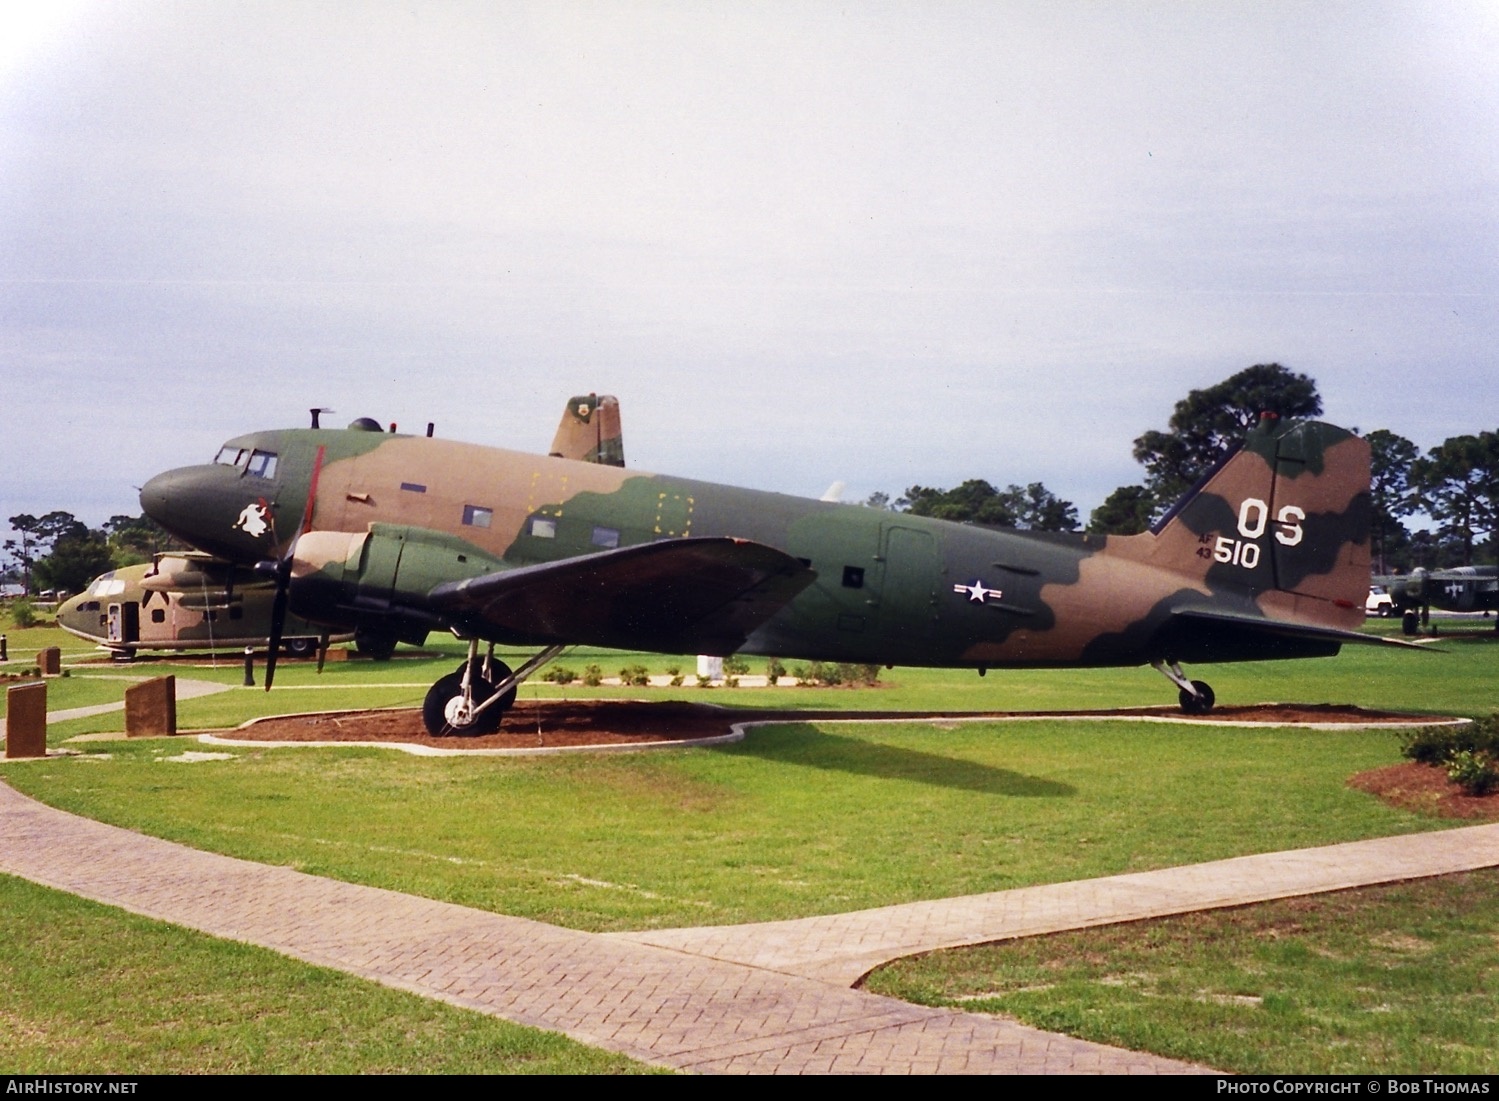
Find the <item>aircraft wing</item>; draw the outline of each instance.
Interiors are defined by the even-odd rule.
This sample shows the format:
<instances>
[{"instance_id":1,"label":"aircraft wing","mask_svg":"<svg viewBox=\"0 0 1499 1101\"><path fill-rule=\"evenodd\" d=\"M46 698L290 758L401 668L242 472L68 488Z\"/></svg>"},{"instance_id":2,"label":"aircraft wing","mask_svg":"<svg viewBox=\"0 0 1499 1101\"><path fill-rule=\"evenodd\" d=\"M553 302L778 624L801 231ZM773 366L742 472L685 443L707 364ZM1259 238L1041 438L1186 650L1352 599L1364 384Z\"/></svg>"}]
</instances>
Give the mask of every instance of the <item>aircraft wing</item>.
<instances>
[{"instance_id":1,"label":"aircraft wing","mask_svg":"<svg viewBox=\"0 0 1499 1101\"><path fill-rule=\"evenodd\" d=\"M799 560L764 544L732 538L688 538L661 541L504 571L436 586L428 595L430 608L463 621L476 621L531 640L684 653L732 654L752 632L814 580L817 574Z\"/></svg>"},{"instance_id":2,"label":"aircraft wing","mask_svg":"<svg viewBox=\"0 0 1499 1101\"><path fill-rule=\"evenodd\" d=\"M1184 608L1173 610L1173 619L1192 628L1205 628L1210 631L1242 636L1255 636L1262 639L1282 639L1314 642L1392 645L1427 651L1432 647L1399 639L1328 627L1311 625L1228 612Z\"/></svg>"}]
</instances>

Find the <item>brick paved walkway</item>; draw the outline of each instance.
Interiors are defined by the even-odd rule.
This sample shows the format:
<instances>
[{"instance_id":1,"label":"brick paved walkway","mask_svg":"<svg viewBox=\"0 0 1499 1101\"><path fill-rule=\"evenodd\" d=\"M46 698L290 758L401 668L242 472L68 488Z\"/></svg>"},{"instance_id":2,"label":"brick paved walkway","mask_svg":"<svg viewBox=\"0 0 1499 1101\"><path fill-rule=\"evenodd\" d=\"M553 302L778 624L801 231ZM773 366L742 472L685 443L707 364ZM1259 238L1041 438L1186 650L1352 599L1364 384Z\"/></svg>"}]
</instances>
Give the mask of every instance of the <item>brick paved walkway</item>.
<instances>
[{"instance_id":1,"label":"brick paved walkway","mask_svg":"<svg viewBox=\"0 0 1499 1101\"><path fill-rule=\"evenodd\" d=\"M0 871L221 937L240 940L447 1002L547 1029L658 1064L702 1072L965 1072L969 1073L1188 1072L1203 1068L1056 1035L986 1016L923 1008L849 989L848 984L877 963L909 952L1499 864L1499 824L1243 858L1154 872L764 925L630 934L588 934L193 850L48 808L0 784Z\"/></svg>"},{"instance_id":2,"label":"brick paved walkway","mask_svg":"<svg viewBox=\"0 0 1499 1101\"><path fill-rule=\"evenodd\" d=\"M880 964L918 952L1402 880L1499 865L1499 824L1485 825L1284 852L1275 852L1174 868L780 922L613 934L617 938L850 986Z\"/></svg>"},{"instance_id":3,"label":"brick paved walkway","mask_svg":"<svg viewBox=\"0 0 1499 1101\"><path fill-rule=\"evenodd\" d=\"M975 1014L923 1008L818 981L370 888L198 851L47 808L0 784L0 871L213 935L265 946L290 956L522 1023L563 1032L581 1041L662 1065L701 1072L819 1073L876 1072L1155 1073L1200 1070L1171 1060L1090 1043Z\"/></svg>"}]
</instances>

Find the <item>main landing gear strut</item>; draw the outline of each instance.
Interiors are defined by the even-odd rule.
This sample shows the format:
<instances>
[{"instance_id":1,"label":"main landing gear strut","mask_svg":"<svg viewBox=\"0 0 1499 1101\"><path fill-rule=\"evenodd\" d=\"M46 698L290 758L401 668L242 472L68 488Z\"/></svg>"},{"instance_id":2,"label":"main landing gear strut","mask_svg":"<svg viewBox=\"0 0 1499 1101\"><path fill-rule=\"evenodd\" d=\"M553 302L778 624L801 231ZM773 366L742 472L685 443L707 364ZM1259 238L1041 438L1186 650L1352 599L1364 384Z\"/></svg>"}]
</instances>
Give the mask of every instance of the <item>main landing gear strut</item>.
<instances>
[{"instance_id":1,"label":"main landing gear strut","mask_svg":"<svg viewBox=\"0 0 1499 1101\"><path fill-rule=\"evenodd\" d=\"M493 643L489 644L487 653L481 658L478 652L478 640L471 638L467 657L457 671L438 680L427 693L422 709L424 725L429 734L439 737L451 734L474 735L492 733L499 729L503 715L514 703L517 686L566 649L564 645L550 646L514 672L503 662L495 659Z\"/></svg>"},{"instance_id":2,"label":"main landing gear strut","mask_svg":"<svg viewBox=\"0 0 1499 1101\"><path fill-rule=\"evenodd\" d=\"M1177 662L1157 660L1150 664L1180 688L1179 699L1181 709L1188 714L1205 714L1211 711L1215 703L1215 696L1211 686L1204 681L1190 681Z\"/></svg>"}]
</instances>

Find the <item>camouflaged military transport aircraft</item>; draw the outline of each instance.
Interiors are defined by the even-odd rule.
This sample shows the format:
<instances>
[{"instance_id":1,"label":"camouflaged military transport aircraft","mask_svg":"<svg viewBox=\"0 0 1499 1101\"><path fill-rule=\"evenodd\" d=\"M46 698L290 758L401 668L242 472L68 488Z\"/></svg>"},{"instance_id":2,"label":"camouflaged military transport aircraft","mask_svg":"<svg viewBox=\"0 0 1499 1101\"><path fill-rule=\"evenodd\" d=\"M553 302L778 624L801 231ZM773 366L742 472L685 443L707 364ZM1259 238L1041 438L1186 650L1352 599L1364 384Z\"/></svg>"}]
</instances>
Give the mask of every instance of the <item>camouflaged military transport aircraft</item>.
<instances>
[{"instance_id":1,"label":"camouflaged military transport aircraft","mask_svg":"<svg viewBox=\"0 0 1499 1101\"><path fill-rule=\"evenodd\" d=\"M265 645L273 630L275 585L245 565L237 565L201 552L161 552L149 563L113 569L94 579L87 589L58 608L58 626L121 657L142 651L221 650ZM550 456L623 467L624 463L621 421L618 401L613 395L587 394L568 399L549 451ZM380 660L389 659L398 640L386 631L362 629L338 634L289 615L280 629L281 650L294 657L308 657L318 652L319 642L354 640L359 653Z\"/></svg>"},{"instance_id":2,"label":"camouflaged military transport aircraft","mask_svg":"<svg viewBox=\"0 0 1499 1101\"><path fill-rule=\"evenodd\" d=\"M198 552L163 552L148 563L113 569L94 579L87 589L58 607L58 626L123 657L142 651L221 650L265 645L271 631L275 586L245 566L235 566ZM326 629L289 615L283 625L281 649L295 658L315 655ZM376 656L389 656L381 636L368 640L362 636L356 640L362 652L380 651ZM343 641L356 636L348 632L331 634L331 641Z\"/></svg>"},{"instance_id":3,"label":"camouflaged military transport aircraft","mask_svg":"<svg viewBox=\"0 0 1499 1101\"><path fill-rule=\"evenodd\" d=\"M1129 537L1039 533L973 526L430 438L386 433L366 418L344 430L300 429L258 432L226 442L214 463L174 470L154 477L141 492L142 508L166 529L224 560L260 564L278 585L273 640L287 611L333 628L373 630L419 644L431 630L448 630L469 640L469 659L428 691L423 718L432 734L492 731L514 699L516 686L573 643L671 653L775 655L809 660L970 668L1152 665L1177 685L1184 710L1205 713L1215 702L1210 686L1188 678L1179 663L1328 656L1346 642L1379 641L1357 633L1369 580L1369 446L1345 430L1319 422L1282 423L1267 418L1150 532ZM540 652L514 672L492 655L494 644L536 646Z\"/></svg>"}]
</instances>

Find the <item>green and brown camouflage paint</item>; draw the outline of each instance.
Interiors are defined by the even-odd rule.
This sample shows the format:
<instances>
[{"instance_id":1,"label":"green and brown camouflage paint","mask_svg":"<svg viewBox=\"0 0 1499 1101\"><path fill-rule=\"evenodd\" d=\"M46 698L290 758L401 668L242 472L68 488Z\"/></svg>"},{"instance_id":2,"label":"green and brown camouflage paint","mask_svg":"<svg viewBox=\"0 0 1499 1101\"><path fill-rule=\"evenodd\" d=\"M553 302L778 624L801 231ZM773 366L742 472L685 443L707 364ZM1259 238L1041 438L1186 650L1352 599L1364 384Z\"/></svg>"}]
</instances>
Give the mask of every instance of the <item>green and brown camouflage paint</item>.
<instances>
[{"instance_id":1,"label":"green and brown camouflage paint","mask_svg":"<svg viewBox=\"0 0 1499 1101\"><path fill-rule=\"evenodd\" d=\"M556 641L551 635L528 637L525 624L457 620L432 604L429 593L444 583L670 539L729 537L772 547L808 565L817 577L742 642L741 651L807 659L966 667L1137 664L1155 660L1210 661L1335 654L1337 633L1357 627L1368 582L1369 452L1364 441L1330 424L1266 422L1153 532L1124 538L984 528L639 472L615 466L372 431L282 430L243 436L227 445L276 454L276 476L264 479L222 464L173 471L153 479L142 493L142 506L163 526L213 553L244 563L285 553L299 523L315 466L321 461L309 532L295 544L293 608L312 618L331 615L327 594L337 593L339 626L387 626L405 638L452 626L503 642Z\"/></svg>"}]
</instances>

